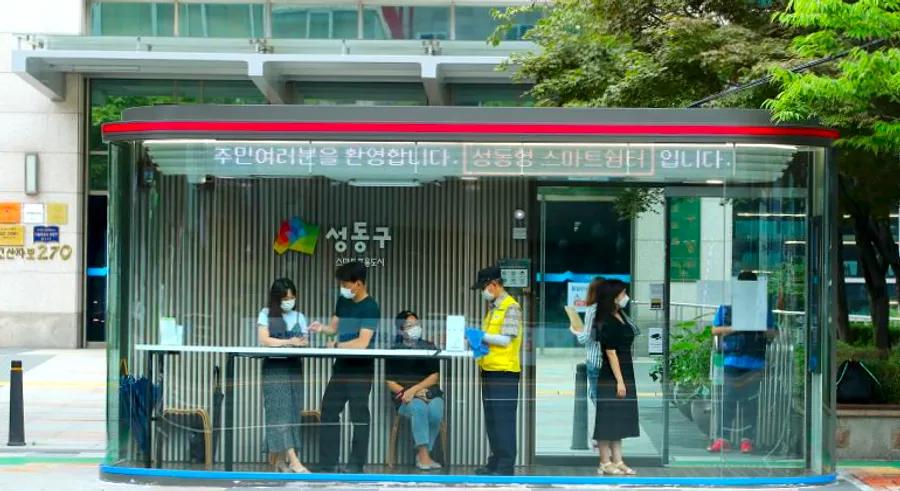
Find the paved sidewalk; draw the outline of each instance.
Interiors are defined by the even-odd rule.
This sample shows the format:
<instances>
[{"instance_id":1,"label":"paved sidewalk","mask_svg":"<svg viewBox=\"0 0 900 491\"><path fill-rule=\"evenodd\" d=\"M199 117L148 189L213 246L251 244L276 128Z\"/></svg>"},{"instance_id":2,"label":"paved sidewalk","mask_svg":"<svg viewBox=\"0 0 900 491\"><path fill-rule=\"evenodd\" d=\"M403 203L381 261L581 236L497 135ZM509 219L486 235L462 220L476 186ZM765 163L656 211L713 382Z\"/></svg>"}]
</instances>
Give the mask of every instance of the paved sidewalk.
<instances>
[{"instance_id":1,"label":"paved sidewalk","mask_svg":"<svg viewBox=\"0 0 900 491\"><path fill-rule=\"evenodd\" d=\"M72 350L45 350L1 349L0 354L0 433L0 455L9 455L13 453L97 453L102 455L105 444L106 352L100 349ZM23 389L26 447L7 447L8 435L9 388L9 368L11 360L23 361Z\"/></svg>"},{"instance_id":2,"label":"paved sidewalk","mask_svg":"<svg viewBox=\"0 0 900 491\"><path fill-rule=\"evenodd\" d=\"M106 491L159 489L151 486L100 481L98 467L104 458L105 438L105 399L106 371L105 350L42 350L0 349L0 490L5 491ZM842 479L836 484L814 488L829 491L900 491L900 464L887 462L847 462L841 469ZM27 447L7 447L8 435L9 364L11 360L22 360L24 371L25 431ZM334 491L365 489L416 489L416 486L289 483L279 487L291 489L316 489ZM248 489L245 484L235 482L208 487L166 487L170 489L189 489L193 491L215 491L240 488ZM638 490L646 488L577 486L581 490L618 489ZM482 489L494 491L505 489L523 490L537 488L496 486L465 489ZM432 491L455 489L438 486L427 486ZM557 490L565 487L552 487Z\"/></svg>"},{"instance_id":3,"label":"paved sidewalk","mask_svg":"<svg viewBox=\"0 0 900 491\"><path fill-rule=\"evenodd\" d=\"M900 491L900 462L871 462L864 466L855 466L842 469L842 472L848 480L852 482L860 488L866 491L870 490L877 491Z\"/></svg>"}]
</instances>

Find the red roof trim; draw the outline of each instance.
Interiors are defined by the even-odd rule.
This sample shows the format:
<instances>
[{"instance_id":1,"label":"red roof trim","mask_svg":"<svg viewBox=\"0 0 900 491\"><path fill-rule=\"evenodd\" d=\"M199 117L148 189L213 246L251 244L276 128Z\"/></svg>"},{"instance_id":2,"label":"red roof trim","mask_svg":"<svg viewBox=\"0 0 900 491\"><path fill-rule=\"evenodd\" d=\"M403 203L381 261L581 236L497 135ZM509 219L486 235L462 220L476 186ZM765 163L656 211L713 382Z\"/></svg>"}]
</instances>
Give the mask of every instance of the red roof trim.
<instances>
[{"instance_id":1,"label":"red roof trim","mask_svg":"<svg viewBox=\"0 0 900 491\"><path fill-rule=\"evenodd\" d=\"M104 124L102 128L103 135L153 133L157 132L190 133L345 133L476 134L519 135L523 134L544 135L662 135L685 136L784 136L838 139L838 131L822 128L774 126L702 125L573 124L569 123L455 123L393 122L275 122L205 121L159 121L155 122L117 122Z\"/></svg>"}]
</instances>

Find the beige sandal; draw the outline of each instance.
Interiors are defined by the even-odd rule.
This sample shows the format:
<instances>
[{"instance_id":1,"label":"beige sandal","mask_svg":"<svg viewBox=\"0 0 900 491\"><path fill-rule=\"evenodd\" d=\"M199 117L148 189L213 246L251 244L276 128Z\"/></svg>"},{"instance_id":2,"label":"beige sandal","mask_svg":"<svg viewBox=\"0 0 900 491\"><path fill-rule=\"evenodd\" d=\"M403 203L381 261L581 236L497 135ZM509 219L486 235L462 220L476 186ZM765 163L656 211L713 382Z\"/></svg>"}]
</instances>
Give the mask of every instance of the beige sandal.
<instances>
[{"instance_id":1,"label":"beige sandal","mask_svg":"<svg viewBox=\"0 0 900 491\"><path fill-rule=\"evenodd\" d=\"M291 463L290 465L289 463L289 468L290 472L294 473L303 474L307 474L311 472L306 468L306 467L301 464L295 464Z\"/></svg>"},{"instance_id":2,"label":"beige sandal","mask_svg":"<svg viewBox=\"0 0 900 491\"><path fill-rule=\"evenodd\" d=\"M603 475L623 475L623 471L616 466L616 465L611 462L607 462L600 465L598 469L597 468L597 473Z\"/></svg>"},{"instance_id":3,"label":"beige sandal","mask_svg":"<svg viewBox=\"0 0 900 491\"><path fill-rule=\"evenodd\" d=\"M620 462L616 463L615 466L622 474L626 475L633 476L637 474L636 471L635 471L620 461Z\"/></svg>"}]
</instances>

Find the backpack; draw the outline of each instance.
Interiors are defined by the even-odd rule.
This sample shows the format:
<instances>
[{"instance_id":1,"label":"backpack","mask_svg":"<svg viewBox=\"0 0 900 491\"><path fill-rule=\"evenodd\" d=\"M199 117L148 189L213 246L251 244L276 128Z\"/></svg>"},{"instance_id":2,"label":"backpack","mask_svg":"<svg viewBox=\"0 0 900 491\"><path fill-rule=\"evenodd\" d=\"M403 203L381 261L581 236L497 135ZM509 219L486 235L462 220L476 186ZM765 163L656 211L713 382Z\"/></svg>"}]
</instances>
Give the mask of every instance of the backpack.
<instances>
[{"instance_id":1,"label":"backpack","mask_svg":"<svg viewBox=\"0 0 900 491\"><path fill-rule=\"evenodd\" d=\"M861 361L853 360L846 360L839 366L837 371L838 375L836 393L837 402L844 404L873 404L881 401L881 385L878 380Z\"/></svg>"}]
</instances>

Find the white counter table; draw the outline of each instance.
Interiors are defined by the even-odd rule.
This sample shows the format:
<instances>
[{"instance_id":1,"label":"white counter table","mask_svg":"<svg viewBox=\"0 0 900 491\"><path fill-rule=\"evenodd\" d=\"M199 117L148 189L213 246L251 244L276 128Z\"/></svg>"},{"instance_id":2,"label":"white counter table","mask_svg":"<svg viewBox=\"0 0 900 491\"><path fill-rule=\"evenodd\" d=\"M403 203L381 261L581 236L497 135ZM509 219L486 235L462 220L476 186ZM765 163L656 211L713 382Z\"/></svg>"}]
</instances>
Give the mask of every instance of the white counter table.
<instances>
[{"instance_id":1,"label":"white counter table","mask_svg":"<svg viewBox=\"0 0 900 491\"><path fill-rule=\"evenodd\" d=\"M224 466L226 471L233 471L234 431L234 358L239 357L259 358L280 357L313 358L371 358L375 359L404 358L427 358L443 360L472 357L472 351L456 351L409 349L356 349L289 347L233 346L208 346L137 344L135 350L147 353L146 375L151 382L146 395L149 406L147 426L150 452L145 456L145 467L152 467L153 443L153 427L155 403L152 388L155 382L156 367L159 367L159 372L164 373L165 355L178 355L190 353L202 353L225 354L227 359L225 370L225 394L224 405L225 415L223 428L225 433Z\"/></svg>"}]
</instances>

